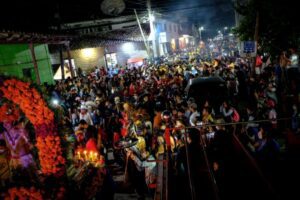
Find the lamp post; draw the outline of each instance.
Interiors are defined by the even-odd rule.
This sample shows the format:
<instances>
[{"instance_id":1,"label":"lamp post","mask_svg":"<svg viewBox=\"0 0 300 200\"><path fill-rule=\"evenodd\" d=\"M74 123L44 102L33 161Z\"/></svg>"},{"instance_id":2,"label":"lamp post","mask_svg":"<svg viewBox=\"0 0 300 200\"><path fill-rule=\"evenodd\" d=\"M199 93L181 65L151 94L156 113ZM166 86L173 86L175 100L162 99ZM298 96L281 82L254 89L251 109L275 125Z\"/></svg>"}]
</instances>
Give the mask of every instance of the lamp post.
<instances>
[{"instance_id":1,"label":"lamp post","mask_svg":"<svg viewBox=\"0 0 300 200\"><path fill-rule=\"evenodd\" d=\"M224 27L224 34L225 36L227 29L228 31L228 27Z\"/></svg>"},{"instance_id":2,"label":"lamp post","mask_svg":"<svg viewBox=\"0 0 300 200\"><path fill-rule=\"evenodd\" d=\"M202 25L199 29L200 37L200 41L202 41L201 31L205 30L204 29L204 27Z\"/></svg>"}]
</instances>

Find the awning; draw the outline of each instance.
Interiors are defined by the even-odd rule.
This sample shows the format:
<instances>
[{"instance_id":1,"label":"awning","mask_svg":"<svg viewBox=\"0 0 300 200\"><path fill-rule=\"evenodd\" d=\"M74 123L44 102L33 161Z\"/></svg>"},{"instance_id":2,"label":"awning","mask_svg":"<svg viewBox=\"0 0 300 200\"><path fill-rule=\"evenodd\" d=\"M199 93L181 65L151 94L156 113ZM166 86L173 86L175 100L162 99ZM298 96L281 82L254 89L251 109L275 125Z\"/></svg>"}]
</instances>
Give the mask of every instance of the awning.
<instances>
[{"instance_id":1,"label":"awning","mask_svg":"<svg viewBox=\"0 0 300 200\"><path fill-rule=\"evenodd\" d=\"M143 62L144 58L140 57L136 58L132 58L128 59L127 63L132 63Z\"/></svg>"}]
</instances>

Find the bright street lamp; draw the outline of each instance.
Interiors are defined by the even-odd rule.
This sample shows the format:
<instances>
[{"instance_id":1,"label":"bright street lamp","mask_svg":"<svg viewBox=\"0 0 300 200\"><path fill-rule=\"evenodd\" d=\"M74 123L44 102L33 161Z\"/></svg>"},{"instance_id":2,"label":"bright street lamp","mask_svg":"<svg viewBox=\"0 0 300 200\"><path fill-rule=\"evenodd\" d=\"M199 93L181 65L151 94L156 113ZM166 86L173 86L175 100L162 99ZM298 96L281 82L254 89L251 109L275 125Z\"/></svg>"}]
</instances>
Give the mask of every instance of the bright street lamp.
<instances>
[{"instance_id":1,"label":"bright street lamp","mask_svg":"<svg viewBox=\"0 0 300 200\"><path fill-rule=\"evenodd\" d=\"M155 21L155 17L152 13L150 16L150 21L153 22Z\"/></svg>"},{"instance_id":2,"label":"bright street lamp","mask_svg":"<svg viewBox=\"0 0 300 200\"><path fill-rule=\"evenodd\" d=\"M228 28L229 27L224 27L224 30L227 30Z\"/></svg>"}]
</instances>

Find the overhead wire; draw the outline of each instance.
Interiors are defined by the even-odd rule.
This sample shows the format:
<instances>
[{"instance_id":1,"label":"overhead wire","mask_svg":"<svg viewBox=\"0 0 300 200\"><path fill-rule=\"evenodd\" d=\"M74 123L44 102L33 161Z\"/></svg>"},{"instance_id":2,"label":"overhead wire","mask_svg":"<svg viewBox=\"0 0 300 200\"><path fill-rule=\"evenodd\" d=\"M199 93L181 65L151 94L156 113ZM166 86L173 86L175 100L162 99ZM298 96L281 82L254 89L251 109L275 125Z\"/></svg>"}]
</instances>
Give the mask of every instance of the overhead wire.
<instances>
[{"instance_id":1,"label":"overhead wire","mask_svg":"<svg viewBox=\"0 0 300 200\"><path fill-rule=\"evenodd\" d=\"M155 9L166 9L166 10L162 12L174 12L188 10L203 8L203 9L206 8L215 7L216 5L211 3L207 3L205 4L200 4L187 7L185 7L174 9L168 9L171 7L179 7L179 5L177 6L169 6L171 5L159 6L153 5L152 8ZM217 4L220 5L225 5L225 4L229 5L229 3L224 1ZM126 7L129 9L142 9L144 8L140 8ZM147 8L143 9L146 10L147 10Z\"/></svg>"}]
</instances>

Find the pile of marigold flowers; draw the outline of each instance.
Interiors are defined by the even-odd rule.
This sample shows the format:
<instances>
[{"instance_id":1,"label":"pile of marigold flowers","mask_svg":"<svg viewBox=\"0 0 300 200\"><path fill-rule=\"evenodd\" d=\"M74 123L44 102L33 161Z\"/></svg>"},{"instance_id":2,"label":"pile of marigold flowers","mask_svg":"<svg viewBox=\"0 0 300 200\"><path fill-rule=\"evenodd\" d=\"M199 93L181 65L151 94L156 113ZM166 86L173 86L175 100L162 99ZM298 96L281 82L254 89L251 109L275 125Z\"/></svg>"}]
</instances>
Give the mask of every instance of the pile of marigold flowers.
<instances>
[{"instance_id":1,"label":"pile of marigold flowers","mask_svg":"<svg viewBox=\"0 0 300 200\"><path fill-rule=\"evenodd\" d=\"M7 193L4 199L5 200L38 200L42 200L43 198L40 192L40 191L33 187L29 188L19 187L21 188L13 187L15 188L10 188Z\"/></svg>"},{"instance_id":2,"label":"pile of marigold flowers","mask_svg":"<svg viewBox=\"0 0 300 200\"><path fill-rule=\"evenodd\" d=\"M39 150L38 154L40 159L41 169L44 174L54 174L58 173L61 169L61 166L65 164L65 160L62 156L62 151L60 145L60 138L57 136L50 136L52 135L44 137L38 137L37 139L37 143L36 145Z\"/></svg>"},{"instance_id":3,"label":"pile of marigold flowers","mask_svg":"<svg viewBox=\"0 0 300 200\"><path fill-rule=\"evenodd\" d=\"M0 86L0 90L3 94L3 97L11 101L16 105L18 105L20 109L34 126L37 142L36 146L37 146L39 153L39 160L41 165L41 169L42 173L49 175L58 173L62 168L62 164L64 166L65 160L62 156L62 150L60 145L60 139L57 133L56 128L54 121L54 115L53 111L49 109L47 104L36 88L30 86L30 83L24 82L13 78L5 80L2 86Z\"/></svg>"},{"instance_id":4,"label":"pile of marigold flowers","mask_svg":"<svg viewBox=\"0 0 300 200\"><path fill-rule=\"evenodd\" d=\"M19 109L14 105L10 105L7 103L6 103L1 106L0 107L0 122L6 122L10 123L19 119L20 115Z\"/></svg>"}]
</instances>

